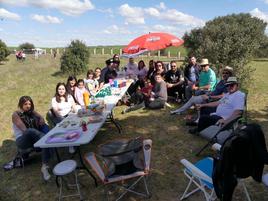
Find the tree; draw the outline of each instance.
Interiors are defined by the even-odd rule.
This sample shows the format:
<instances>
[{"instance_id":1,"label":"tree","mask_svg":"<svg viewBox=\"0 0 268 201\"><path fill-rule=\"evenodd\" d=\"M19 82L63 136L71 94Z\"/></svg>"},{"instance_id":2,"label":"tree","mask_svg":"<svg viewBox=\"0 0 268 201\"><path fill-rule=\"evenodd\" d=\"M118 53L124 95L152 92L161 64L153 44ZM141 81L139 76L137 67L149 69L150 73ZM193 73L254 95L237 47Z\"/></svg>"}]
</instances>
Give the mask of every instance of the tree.
<instances>
[{"instance_id":1,"label":"tree","mask_svg":"<svg viewBox=\"0 0 268 201\"><path fill-rule=\"evenodd\" d=\"M268 56L268 36L265 36L265 40L264 41L261 45L260 48L259 48L254 52L254 56L258 58L267 58Z\"/></svg>"},{"instance_id":2,"label":"tree","mask_svg":"<svg viewBox=\"0 0 268 201\"><path fill-rule=\"evenodd\" d=\"M0 39L0 62L5 61L7 56L11 53L10 52L7 47L5 43Z\"/></svg>"},{"instance_id":3,"label":"tree","mask_svg":"<svg viewBox=\"0 0 268 201\"><path fill-rule=\"evenodd\" d=\"M263 21L248 14L234 14L216 18L207 22L203 28L195 29L190 32L185 34L183 38L185 42L184 45L188 50L188 55L194 55L199 58L208 58L210 62L218 67L226 65L233 67L236 75L245 88L247 84L249 84L252 77L253 68L248 66L247 65L252 58L254 53L260 46L265 39L265 29L267 24Z\"/></svg>"},{"instance_id":4,"label":"tree","mask_svg":"<svg viewBox=\"0 0 268 201\"><path fill-rule=\"evenodd\" d=\"M19 49L22 50L30 51L36 47L32 44L27 42L25 43L24 43L20 45L19 44Z\"/></svg>"},{"instance_id":5,"label":"tree","mask_svg":"<svg viewBox=\"0 0 268 201\"><path fill-rule=\"evenodd\" d=\"M89 51L87 47L83 42L78 40L73 40L75 41L71 41L71 43L66 49L61 58L61 70L65 73L73 74L76 75L87 70L87 68L89 61Z\"/></svg>"}]
</instances>

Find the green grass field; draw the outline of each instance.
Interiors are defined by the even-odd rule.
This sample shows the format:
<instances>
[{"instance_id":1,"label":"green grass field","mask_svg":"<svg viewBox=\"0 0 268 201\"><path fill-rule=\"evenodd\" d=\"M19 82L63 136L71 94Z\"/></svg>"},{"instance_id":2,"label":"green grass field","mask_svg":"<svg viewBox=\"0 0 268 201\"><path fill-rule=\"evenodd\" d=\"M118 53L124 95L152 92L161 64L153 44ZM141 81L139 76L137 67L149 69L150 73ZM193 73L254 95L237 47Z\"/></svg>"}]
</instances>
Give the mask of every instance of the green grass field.
<instances>
[{"instance_id":1,"label":"green grass field","mask_svg":"<svg viewBox=\"0 0 268 201\"><path fill-rule=\"evenodd\" d=\"M195 161L206 155L212 154L212 150L207 150L201 157L195 157L194 153L206 142L198 137L187 134L187 128L184 124L183 116L169 116L169 109L157 111L140 110L127 114L122 115L121 112L125 106L118 106L115 110L115 117L121 124L123 128L123 134L119 135L115 127L110 124L105 124L104 126L91 143L82 147L83 153L96 150L96 146L108 140L123 137L132 137L141 136L151 138L153 142L152 171L149 181L149 187L153 197L149 200L170 201L177 200L178 196L181 196L186 185L187 181L182 172L182 167L179 162L180 159L185 158ZM13 158L16 153L16 148L12 134L11 125L11 115L13 111L17 109L17 103L20 96L25 95L29 95L33 98L36 110L44 116L50 107L50 102L55 92L56 83L61 81L65 82L67 77L59 74L59 58L53 59L49 55L40 57L37 61L30 57L24 62L19 62L15 60L14 55L11 55L8 62L0 66L0 70L2 85L0 89L1 99L0 110L0 162L1 166ZM47 183L42 182L40 170L41 164L40 156L36 156L24 169L16 169L6 172L0 169L0 200L38 201L47 201L56 200L57 196L57 189L53 178ZM248 107L250 120L261 124L265 133L268 128L268 93L267 95L268 82L264 81L268 76L267 61L255 61L250 64L256 68L254 86L249 90ZM79 179L84 185L82 190L85 200L104 200L103 191L103 185L95 188L92 179L84 172L79 173ZM261 201L268 200L268 188L255 182L250 178L245 181L253 201ZM108 59L109 55L91 57L89 67L94 68L98 66L103 67L105 59ZM245 198L241 187L237 187L234 196L234 201L243 201ZM140 200L140 198L129 194L122 200ZM204 200L200 193L186 200ZM53 160L49 166L53 167L57 160ZM62 150L63 156L67 158L66 150ZM150 58L144 57L147 63ZM128 61L123 60L122 66ZM83 79L85 74L78 77ZM267 166L265 171L268 172Z\"/></svg>"}]
</instances>

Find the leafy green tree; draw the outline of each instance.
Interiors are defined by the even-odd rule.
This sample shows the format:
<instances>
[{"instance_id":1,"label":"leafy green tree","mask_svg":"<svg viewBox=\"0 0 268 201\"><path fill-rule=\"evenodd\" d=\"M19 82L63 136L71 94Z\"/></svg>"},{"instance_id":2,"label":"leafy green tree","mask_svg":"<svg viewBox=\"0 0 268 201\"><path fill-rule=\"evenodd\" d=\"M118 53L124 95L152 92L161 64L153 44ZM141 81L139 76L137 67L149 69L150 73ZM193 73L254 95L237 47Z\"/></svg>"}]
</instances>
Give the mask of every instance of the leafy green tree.
<instances>
[{"instance_id":1,"label":"leafy green tree","mask_svg":"<svg viewBox=\"0 0 268 201\"><path fill-rule=\"evenodd\" d=\"M82 41L76 40L72 41L71 42L71 43L66 49L61 58L61 70L65 73L73 74L76 75L87 70L87 68L89 61L89 50L85 44Z\"/></svg>"},{"instance_id":2,"label":"leafy green tree","mask_svg":"<svg viewBox=\"0 0 268 201\"><path fill-rule=\"evenodd\" d=\"M265 36L265 39L263 43L261 44L260 48L259 48L254 52L254 56L257 58L268 58L268 36Z\"/></svg>"},{"instance_id":3,"label":"leafy green tree","mask_svg":"<svg viewBox=\"0 0 268 201\"><path fill-rule=\"evenodd\" d=\"M25 43L24 43L20 45L19 44L19 49L22 50L30 51L36 47L32 44L27 42Z\"/></svg>"},{"instance_id":4,"label":"leafy green tree","mask_svg":"<svg viewBox=\"0 0 268 201\"><path fill-rule=\"evenodd\" d=\"M11 53L10 52L7 47L5 43L0 39L0 62L5 61L7 56Z\"/></svg>"},{"instance_id":5,"label":"leafy green tree","mask_svg":"<svg viewBox=\"0 0 268 201\"><path fill-rule=\"evenodd\" d=\"M263 21L248 14L234 14L216 18L207 22L203 28L195 29L190 32L185 34L183 38L185 42L184 45L188 50L188 55L194 55L198 58L208 58L211 63L217 67L227 65L233 67L236 75L244 86L242 87L248 87L245 85L249 84L252 77L253 68L247 65L251 60L255 51L259 48L265 39L265 29L267 24Z\"/></svg>"}]
</instances>

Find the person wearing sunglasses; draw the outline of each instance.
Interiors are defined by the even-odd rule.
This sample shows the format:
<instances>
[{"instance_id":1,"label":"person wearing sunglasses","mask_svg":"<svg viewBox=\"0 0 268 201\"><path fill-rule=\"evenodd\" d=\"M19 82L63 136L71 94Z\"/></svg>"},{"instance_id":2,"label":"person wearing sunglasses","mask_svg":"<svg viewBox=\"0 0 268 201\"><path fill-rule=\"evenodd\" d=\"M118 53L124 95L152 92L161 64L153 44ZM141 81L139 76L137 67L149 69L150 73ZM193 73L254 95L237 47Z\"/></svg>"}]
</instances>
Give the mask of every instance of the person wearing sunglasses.
<instances>
[{"instance_id":1,"label":"person wearing sunglasses","mask_svg":"<svg viewBox=\"0 0 268 201\"><path fill-rule=\"evenodd\" d=\"M194 105L203 103L216 101L223 97L223 94L228 92L227 87L225 84L230 76L232 76L233 72L233 68L228 66L226 66L222 71L222 80L219 81L214 90L203 95L196 96L192 96L183 106L178 109L174 110L169 113L174 114L178 114L178 115L182 114L187 110ZM203 111L204 109L207 110L202 112L208 114L212 112L215 112L216 109L211 107L202 108Z\"/></svg>"},{"instance_id":2,"label":"person wearing sunglasses","mask_svg":"<svg viewBox=\"0 0 268 201\"><path fill-rule=\"evenodd\" d=\"M228 92L218 101L196 105L197 108L208 107L217 107L215 113L201 115L199 120L198 123L197 128L191 129L190 128L189 133L194 134L201 131L206 128L217 123L218 125L222 125L222 126L226 124L231 120L239 116L241 116L244 109L245 103L245 94L239 90L238 82L236 77L229 77L226 83L224 84L227 86Z\"/></svg>"},{"instance_id":3,"label":"person wearing sunglasses","mask_svg":"<svg viewBox=\"0 0 268 201\"><path fill-rule=\"evenodd\" d=\"M178 93L179 103L182 99L183 91L184 91L183 84L184 84L184 80L181 73L180 68L179 70L175 61L171 61L170 64L171 68L170 70L166 72L165 76L165 80L167 84L167 92L169 97L177 98L176 95L176 93Z\"/></svg>"},{"instance_id":4,"label":"person wearing sunglasses","mask_svg":"<svg viewBox=\"0 0 268 201\"><path fill-rule=\"evenodd\" d=\"M210 68L210 65L208 59L202 59L200 64L201 68L202 69L200 74L199 77L198 83L193 85L192 88L193 92L194 90L194 95L198 96L199 95L205 94L206 92L214 90L215 87L217 82L216 75L214 71Z\"/></svg>"}]
</instances>

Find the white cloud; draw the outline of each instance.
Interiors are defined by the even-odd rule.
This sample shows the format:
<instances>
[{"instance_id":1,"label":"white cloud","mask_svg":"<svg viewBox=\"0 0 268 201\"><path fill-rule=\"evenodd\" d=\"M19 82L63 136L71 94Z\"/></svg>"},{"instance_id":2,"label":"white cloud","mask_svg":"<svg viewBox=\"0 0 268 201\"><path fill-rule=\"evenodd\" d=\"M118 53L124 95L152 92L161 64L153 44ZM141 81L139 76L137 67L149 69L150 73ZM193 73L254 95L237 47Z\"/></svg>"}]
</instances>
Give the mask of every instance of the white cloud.
<instances>
[{"instance_id":1,"label":"white cloud","mask_svg":"<svg viewBox=\"0 0 268 201\"><path fill-rule=\"evenodd\" d=\"M166 8L165 4L163 3L165 2L160 2L160 4L155 7L162 10L165 10ZM268 1L268 0L267 0L267 1Z\"/></svg>"},{"instance_id":2,"label":"white cloud","mask_svg":"<svg viewBox=\"0 0 268 201\"><path fill-rule=\"evenodd\" d=\"M264 3L268 4L268 0L263 0L264 2Z\"/></svg>"},{"instance_id":3,"label":"white cloud","mask_svg":"<svg viewBox=\"0 0 268 201\"><path fill-rule=\"evenodd\" d=\"M139 7L131 7L127 4L124 4L119 7L119 12L121 16L125 17L125 24L145 24L144 15L143 9Z\"/></svg>"},{"instance_id":4,"label":"white cloud","mask_svg":"<svg viewBox=\"0 0 268 201\"><path fill-rule=\"evenodd\" d=\"M168 23L172 24L189 26L194 27L198 27L203 26L205 25L205 21L201 19L195 17L191 15L186 14L175 9L167 9L164 3L162 1L160 4L155 7L144 8L138 7L132 7L127 4L124 4L120 6L119 11L120 15L124 17L125 17L125 23L128 24L145 24L145 17L150 17L165 21Z\"/></svg>"},{"instance_id":5,"label":"white cloud","mask_svg":"<svg viewBox=\"0 0 268 201\"><path fill-rule=\"evenodd\" d=\"M251 11L250 12L251 15L260 19L268 23L268 13L265 13L261 11L257 8L256 8ZM268 2L268 0L267 0L267 4Z\"/></svg>"},{"instance_id":6,"label":"white cloud","mask_svg":"<svg viewBox=\"0 0 268 201\"><path fill-rule=\"evenodd\" d=\"M21 18L18 14L10 12L7 10L3 8L0 8L0 18L7 19L15 20L19 21Z\"/></svg>"},{"instance_id":7,"label":"white cloud","mask_svg":"<svg viewBox=\"0 0 268 201\"><path fill-rule=\"evenodd\" d=\"M47 15L47 16L35 14L32 16L31 17L32 19L39 22L44 23L54 24L58 24L62 23L63 20L56 17L51 16Z\"/></svg>"},{"instance_id":8,"label":"white cloud","mask_svg":"<svg viewBox=\"0 0 268 201\"><path fill-rule=\"evenodd\" d=\"M80 15L86 11L94 9L94 5L92 4L90 0L43 0L1 0L2 3L4 3L19 6L34 6L42 8L47 8L56 9L65 14L73 16Z\"/></svg>"},{"instance_id":9,"label":"white cloud","mask_svg":"<svg viewBox=\"0 0 268 201\"><path fill-rule=\"evenodd\" d=\"M125 28L120 28L116 25L113 25L109 27L103 31L105 34L131 34L131 32Z\"/></svg>"}]
</instances>

